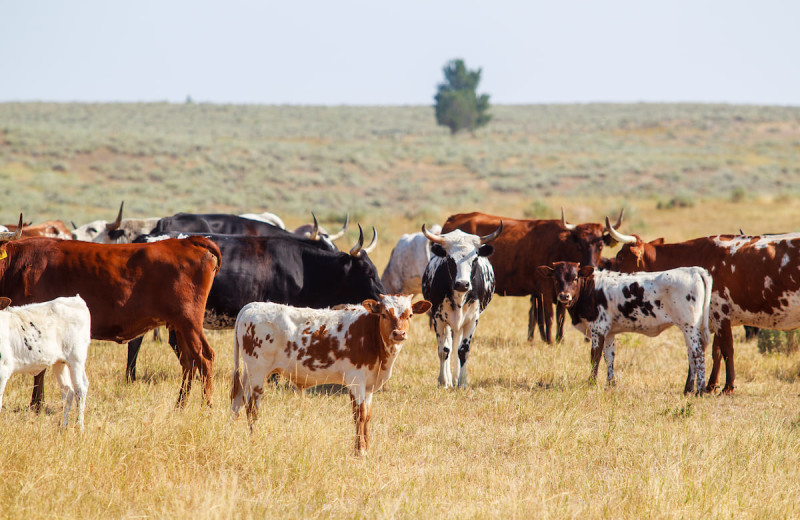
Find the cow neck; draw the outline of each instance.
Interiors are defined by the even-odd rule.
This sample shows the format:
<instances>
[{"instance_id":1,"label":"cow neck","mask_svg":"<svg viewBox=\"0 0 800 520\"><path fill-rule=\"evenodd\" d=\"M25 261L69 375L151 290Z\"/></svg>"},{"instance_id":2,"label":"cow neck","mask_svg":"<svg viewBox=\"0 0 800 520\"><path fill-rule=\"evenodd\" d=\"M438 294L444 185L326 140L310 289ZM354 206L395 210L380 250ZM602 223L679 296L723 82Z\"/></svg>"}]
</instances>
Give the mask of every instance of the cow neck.
<instances>
[{"instance_id":1,"label":"cow neck","mask_svg":"<svg viewBox=\"0 0 800 520\"><path fill-rule=\"evenodd\" d=\"M346 343L348 350L346 356L358 367L365 365L371 366L378 362L382 370L390 370L397 352L390 351L393 345L387 345L380 332L380 316L366 313L357 318L350 327Z\"/></svg>"},{"instance_id":2,"label":"cow neck","mask_svg":"<svg viewBox=\"0 0 800 520\"><path fill-rule=\"evenodd\" d=\"M601 289L596 289L596 280L598 273L593 273L592 277L582 278L579 279L579 289L576 301L568 310L574 326L584 320L591 322L596 320L599 315L598 307L607 305L607 300L605 294Z\"/></svg>"}]
</instances>

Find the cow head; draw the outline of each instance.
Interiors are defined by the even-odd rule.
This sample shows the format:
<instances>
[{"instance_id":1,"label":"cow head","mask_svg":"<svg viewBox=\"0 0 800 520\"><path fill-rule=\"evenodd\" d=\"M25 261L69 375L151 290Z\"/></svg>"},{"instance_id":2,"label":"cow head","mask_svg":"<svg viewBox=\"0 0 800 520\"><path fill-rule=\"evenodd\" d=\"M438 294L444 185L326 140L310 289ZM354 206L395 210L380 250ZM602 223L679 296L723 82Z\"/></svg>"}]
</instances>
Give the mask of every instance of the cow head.
<instances>
[{"instance_id":1,"label":"cow head","mask_svg":"<svg viewBox=\"0 0 800 520\"><path fill-rule=\"evenodd\" d=\"M73 223L72 239L77 240L101 243L113 243L123 235L124 231L120 229L124 201L122 201L116 220L112 222L108 222L103 220L96 220L77 228Z\"/></svg>"},{"instance_id":2,"label":"cow head","mask_svg":"<svg viewBox=\"0 0 800 520\"><path fill-rule=\"evenodd\" d=\"M636 235L624 235L618 232L610 223L606 218L606 228L608 232L616 242L622 244L622 248L617 254L614 263L615 269L621 272L634 272L644 270L646 265L646 259L648 256L648 250L652 249L652 245L657 245L663 243L663 239L657 239L649 244L644 243L641 238Z\"/></svg>"},{"instance_id":3,"label":"cow head","mask_svg":"<svg viewBox=\"0 0 800 520\"><path fill-rule=\"evenodd\" d=\"M378 239L377 232L373 226L373 236L370 244L364 247L364 237L363 230L359 223L359 239L355 246L347 253L340 253L345 271L344 285L349 293L359 301L364 298L377 298L379 294L386 292L376 268L370 259L369 254L376 248Z\"/></svg>"},{"instance_id":4,"label":"cow head","mask_svg":"<svg viewBox=\"0 0 800 520\"><path fill-rule=\"evenodd\" d=\"M570 233L563 238L567 246L572 246L575 253L567 256L579 259L580 264L598 266L601 258L602 252L604 246L614 246L616 243L608 231L600 223L569 224L566 220L563 207L561 213L561 226ZM624 207L620 212L616 225L617 229L621 226L624 214Z\"/></svg>"},{"instance_id":5,"label":"cow head","mask_svg":"<svg viewBox=\"0 0 800 520\"><path fill-rule=\"evenodd\" d=\"M555 262L551 266L540 266L536 268L540 276L552 279L558 303L563 305L568 308L572 306L577 300L580 294L581 280L592 276L594 272L594 266L580 266L580 264L575 262L562 262Z\"/></svg>"},{"instance_id":6,"label":"cow head","mask_svg":"<svg viewBox=\"0 0 800 520\"><path fill-rule=\"evenodd\" d=\"M466 293L472 289L471 283L472 275L479 257L487 257L493 253L493 247L489 243L500 235L503 229L502 219L498 228L492 233L483 237L466 233L458 229L442 235L436 235L429 232L423 223L422 232L431 243L431 253L445 259L452 283L452 290L457 293Z\"/></svg>"},{"instance_id":7,"label":"cow head","mask_svg":"<svg viewBox=\"0 0 800 520\"><path fill-rule=\"evenodd\" d=\"M334 243L334 241L342 237L347 229L349 222L349 212L346 216L344 224L341 230L337 233L331 235L321 226L320 226L314 213L312 211L313 224L306 224L297 228L292 232L295 234L311 240L324 242L332 251L337 251L338 249Z\"/></svg>"},{"instance_id":8,"label":"cow head","mask_svg":"<svg viewBox=\"0 0 800 520\"><path fill-rule=\"evenodd\" d=\"M378 301L371 299L365 300L362 304L369 313L380 317L380 333L385 345L392 345L401 343L407 339L407 334L410 324L410 320L413 315L422 314L430 309L431 303L426 300L411 303L412 295L387 295L381 294Z\"/></svg>"},{"instance_id":9,"label":"cow head","mask_svg":"<svg viewBox=\"0 0 800 520\"><path fill-rule=\"evenodd\" d=\"M19 220L19 223L16 230L13 232L0 232L0 243L8 241L17 240L21 237L22 233L23 225L23 218L21 212Z\"/></svg>"}]
</instances>

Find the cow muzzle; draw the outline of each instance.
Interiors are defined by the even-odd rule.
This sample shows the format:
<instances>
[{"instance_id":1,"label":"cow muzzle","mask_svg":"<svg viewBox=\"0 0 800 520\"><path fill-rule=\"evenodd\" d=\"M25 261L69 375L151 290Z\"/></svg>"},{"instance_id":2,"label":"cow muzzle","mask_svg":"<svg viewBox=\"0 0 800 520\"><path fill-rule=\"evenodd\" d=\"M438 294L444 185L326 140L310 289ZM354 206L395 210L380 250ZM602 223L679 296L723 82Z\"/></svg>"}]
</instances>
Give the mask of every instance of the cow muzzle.
<instances>
[{"instance_id":1,"label":"cow muzzle","mask_svg":"<svg viewBox=\"0 0 800 520\"><path fill-rule=\"evenodd\" d=\"M392 331L391 337L393 341L398 342L405 341L407 338L407 332L404 330L399 330L397 329Z\"/></svg>"},{"instance_id":2,"label":"cow muzzle","mask_svg":"<svg viewBox=\"0 0 800 520\"><path fill-rule=\"evenodd\" d=\"M465 281L455 281L453 285L453 287L454 291L459 292L465 292L469 291L470 287L470 283Z\"/></svg>"},{"instance_id":3,"label":"cow muzzle","mask_svg":"<svg viewBox=\"0 0 800 520\"><path fill-rule=\"evenodd\" d=\"M563 305L568 306L572 305L573 301L572 295L568 293L559 293L557 297L558 303L562 304Z\"/></svg>"}]
</instances>

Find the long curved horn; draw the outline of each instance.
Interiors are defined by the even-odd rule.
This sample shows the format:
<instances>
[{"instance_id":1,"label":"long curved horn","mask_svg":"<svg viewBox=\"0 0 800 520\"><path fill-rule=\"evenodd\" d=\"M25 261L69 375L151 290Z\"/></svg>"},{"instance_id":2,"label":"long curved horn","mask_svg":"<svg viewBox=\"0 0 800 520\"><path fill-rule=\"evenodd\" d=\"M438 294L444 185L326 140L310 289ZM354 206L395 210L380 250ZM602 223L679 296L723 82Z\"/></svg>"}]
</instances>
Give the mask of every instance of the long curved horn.
<instances>
[{"instance_id":1,"label":"long curved horn","mask_svg":"<svg viewBox=\"0 0 800 520\"><path fill-rule=\"evenodd\" d=\"M373 237L369 245L362 250L366 253L371 254L373 250L374 251L377 246L378 240L377 232L374 226L372 226L373 233Z\"/></svg>"},{"instance_id":2,"label":"long curved horn","mask_svg":"<svg viewBox=\"0 0 800 520\"><path fill-rule=\"evenodd\" d=\"M637 237L632 235L624 235L616 231L610 224L608 217L606 217L606 230L610 233L611 238L620 243L625 244L632 244L637 241Z\"/></svg>"},{"instance_id":3,"label":"long curved horn","mask_svg":"<svg viewBox=\"0 0 800 520\"><path fill-rule=\"evenodd\" d=\"M24 226L22 212L20 215L19 222L17 228L14 232L4 232L0 233L0 241L10 241L17 240L21 237L23 226Z\"/></svg>"},{"instance_id":4,"label":"long curved horn","mask_svg":"<svg viewBox=\"0 0 800 520\"><path fill-rule=\"evenodd\" d=\"M621 227L623 219L624 211L624 206L621 210L616 223L614 226L615 229L619 229Z\"/></svg>"},{"instance_id":5,"label":"long curved horn","mask_svg":"<svg viewBox=\"0 0 800 520\"><path fill-rule=\"evenodd\" d=\"M73 229L77 229L77 227L74 222L75 221L71 221L71 225L73 226Z\"/></svg>"},{"instance_id":6,"label":"long curved horn","mask_svg":"<svg viewBox=\"0 0 800 520\"><path fill-rule=\"evenodd\" d=\"M363 249L363 243L364 239L363 230L360 224L358 224L359 230L359 238L357 243L350 251L350 255L354 257L358 257Z\"/></svg>"},{"instance_id":7,"label":"long curved horn","mask_svg":"<svg viewBox=\"0 0 800 520\"><path fill-rule=\"evenodd\" d=\"M562 226L566 229L570 231L571 231L575 230L577 226L572 224L569 224L566 222L565 215L563 207L561 209L561 218Z\"/></svg>"},{"instance_id":8,"label":"long curved horn","mask_svg":"<svg viewBox=\"0 0 800 520\"><path fill-rule=\"evenodd\" d=\"M346 218L343 226L340 232L337 233L333 235L329 235L329 240L334 241L342 237L346 231L347 228L349 223L349 211L346 215Z\"/></svg>"},{"instance_id":9,"label":"long curved horn","mask_svg":"<svg viewBox=\"0 0 800 520\"><path fill-rule=\"evenodd\" d=\"M433 234L427 230L424 223L422 226L422 231L425 237L430 241L441 245L445 245L445 239L440 236L442 235L437 235Z\"/></svg>"},{"instance_id":10,"label":"long curved horn","mask_svg":"<svg viewBox=\"0 0 800 520\"><path fill-rule=\"evenodd\" d=\"M496 239L501 233L503 229L503 221L501 220L498 228L492 233L488 235L479 238L482 245L492 241Z\"/></svg>"},{"instance_id":11,"label":"long curved horn","mask_svg":"<svg viewBox=\"0 0 800 520\"><path fill-rule=\"evenodd\" d=\"M319 240L319 227L317 219L314 213L312 211L313 223L313 228L310 234L309 238L312 240Z\"/></svg>"},{"instance_id":12,"label":"long curved horn","mask_svg":"<svg viewBox=\"0 0 800 520\"><path fill-rule=\"evenodd\" d=\"M123 200L120 207L116 220L112 223L106 225L107 230L112 231L110 230L115 230L119 228L121 224L122 215L124 203L124 200Z\"/></svg>"}]
</instances>

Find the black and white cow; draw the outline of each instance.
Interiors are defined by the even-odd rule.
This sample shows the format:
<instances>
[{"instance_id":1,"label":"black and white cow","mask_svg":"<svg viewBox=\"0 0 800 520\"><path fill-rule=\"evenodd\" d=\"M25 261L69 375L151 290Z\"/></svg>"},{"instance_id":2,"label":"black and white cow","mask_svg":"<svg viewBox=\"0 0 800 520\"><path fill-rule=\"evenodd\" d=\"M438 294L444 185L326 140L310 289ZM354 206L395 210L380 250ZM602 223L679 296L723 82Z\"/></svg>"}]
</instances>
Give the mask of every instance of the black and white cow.
<instances>
[{"instance_id":1,"label":"black and white cow","mask_svg":"<svg viewBox=\"0 0 800 520\"><path fill-rule=\"evenodd\" d=\"M291 235L287 237L273 237L203 234L219 246L221 254L220 268L214 280L207 300L203 326L208 329L233 329L238 312L248 303L267 301L301 307L323 308L343 304L358 304L367 299L378 299L385 291L374 265L368 256L377 245L378 236L373 227L373 239L365 248L363 232L359 224L359 241L349 252L329 251L318 243ZM139 338L129 343L127 373L129 379L135 380L135 366L141 342ZM159 240L159 236L142 237L136 240L149 241ZM170 344L175 345L174 335L170 333Z\"/></svg>"},{"instance_id":2,"label":"black and white cow","mask_svg":"<svg viewBox=\"0 0 800 520\"><path fill-rule=\"evenodd\" d=\"M491 300L495 289L494 271L487 257L494 251L489 243L500 235L504 226L501 221L499 227L492 233L483 237L455 230L443 235L431 234L423 224L422 232L432 244L431 249L433 255L424 272L422 283L422 296L432 304L431 311L437 338L440 364L439 384L446 388L454 385L450 367L450 355L457 345L459 362L455 366L455 378L459 387L467 387L467 376L466 365L470 350L471 340L481 314Z\"/></svg>"},{"instance_id":3,"label":"black and white cow","mask_svg":"<svg viewBox=\"0 0 800 520\"><path fill-rule=\"evenodd\" d=\"M110 222L103 220L96 220L78 227L73 224L74 229L71 233L72 240L78 240L99 243L130 243L138 236L149 232L157 225L159 217L143 218L129 218L123 219L122 216L124 201L122 201L116 221Z\"/></svg>"},{"instance_id":4,"label":"black and white cow","mask_svg":"<svg viewBox=\"0 0 800 520\"><path fill-rule=\"evenodd\" d=\"M689 372L683 393L691 393L694 386L698 395L705 390L705 349L710 337L708 325L709 307L712 289L712 279L707 270L700 267L684 267L658 272L641 272L629 274L595 270L594 266L581 266L573 262L555 262L550 266L538 266L539 275L553 279L558 301L567 308L574 326L592 340L590 381L595 381L601 352L607 364L607 382L614 384L615 335L622 332L634 332L653 337L675 324L683 333L689 357Z\"/></svg>"}]
</instances>

